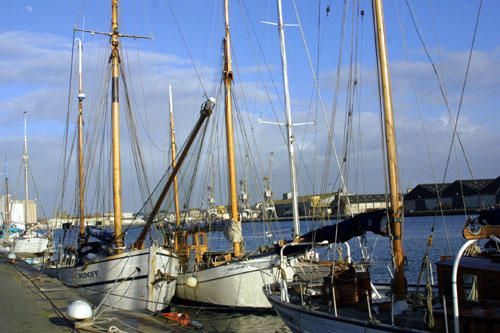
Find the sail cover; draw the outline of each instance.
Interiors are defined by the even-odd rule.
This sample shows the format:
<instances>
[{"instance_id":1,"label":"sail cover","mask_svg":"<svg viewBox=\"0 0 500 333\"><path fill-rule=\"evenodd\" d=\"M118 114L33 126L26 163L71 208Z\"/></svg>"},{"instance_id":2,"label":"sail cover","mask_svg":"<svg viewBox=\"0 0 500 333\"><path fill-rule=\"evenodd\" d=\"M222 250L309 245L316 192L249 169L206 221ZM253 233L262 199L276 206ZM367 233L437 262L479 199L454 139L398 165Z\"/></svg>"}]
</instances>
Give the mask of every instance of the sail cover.
<instances>
[{"instance_id":1,"label":"sail cover","mask_svg":"<svg viewBox=\"0 0 500 333\"><path fill-rule=\"evenodd\" d=\"M240 227L233 221L228 221L225 223L224 230L224 235L227 240L234 243L235 242L242 242L243 240L242 232Z\"/></svg>"},{"instance_id":2,"label":"sail cover","mask_svg":"<svg viewBox=\"0 0 500 333\"><path fill-rule=\"evenodd\" d=\"M482 210L479 215L477 219L480 224L485 225L500 225L500 208L491 208L493 209L486 210Z\"/></svg>"},{"instance_id":3,"label":"sail cover","mask_svg":"<svg viewBox=\"0 0 500 333\"><path fill-rule=\"evenodd\" d=\"M359 214L353 217L332 225L321 227L305 234L300 237L300 243L309 243L311 242L318 243L326 241L329 243L340 243L345 242L357 236L360 236L370 231L378 235L388 236L387 223L387 209L382 209L365 213ZM303 244L305 246L300 246L289 247L285 249L284 254L287 254L300 251L312 246Z\"/></svg>"}]
</instances>

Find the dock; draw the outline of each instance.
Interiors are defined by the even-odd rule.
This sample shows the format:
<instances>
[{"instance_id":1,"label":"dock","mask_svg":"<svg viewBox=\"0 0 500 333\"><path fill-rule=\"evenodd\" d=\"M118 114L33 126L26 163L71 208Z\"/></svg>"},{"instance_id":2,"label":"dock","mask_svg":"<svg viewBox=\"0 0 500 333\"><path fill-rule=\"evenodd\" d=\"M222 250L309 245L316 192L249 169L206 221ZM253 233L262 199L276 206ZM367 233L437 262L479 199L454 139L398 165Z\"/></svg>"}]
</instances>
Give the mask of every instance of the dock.
<instances>
[{"instance_id":1,"label":"dock","mask_svg":"<svg viewBox=\"0 0 500 333\"><path fill-rule=\"evenodd\" d=\"M85 300L75 289L66 287L56 279L48 277L40 271L18 259L15 264L8 263L5 256L0 256L0 312L1 332L33 333L54 332L154 332L192 332L196 330L183 327L175 323L161 317L146 313L128 312L109 309L103 309L96 314L94 305L94 318L83 322L76 322L67 316L67 308L70 303L77 300Z\"/></svg>"}]
</instances>

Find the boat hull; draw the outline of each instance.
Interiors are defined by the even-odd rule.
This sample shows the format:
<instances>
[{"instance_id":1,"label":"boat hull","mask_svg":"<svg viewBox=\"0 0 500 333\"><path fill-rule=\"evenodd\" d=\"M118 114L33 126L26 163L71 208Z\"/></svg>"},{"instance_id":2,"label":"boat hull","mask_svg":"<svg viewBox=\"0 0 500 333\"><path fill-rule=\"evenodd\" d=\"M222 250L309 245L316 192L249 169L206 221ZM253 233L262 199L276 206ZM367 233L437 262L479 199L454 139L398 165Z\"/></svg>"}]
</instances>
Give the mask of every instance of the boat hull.
<instances>
[{"instance_id":1,"label":"boat hull","mask_svg":"<svg viewBox=\"0 0 500 333\"><path fill-rule=\"evenodd\" d=\"M275 283L278 279L279 267L278 268L279 256L272 254L228 263L220 266L198 271L182 273L179 274L176 290L176 297L182 300L219 308L244 309L271 309L271 305L263 293L263 289L264 285ZM197 285L193 288L188 286L186 282L189 277L195 277L197 280ZM290 273L290 278L294 275Z\"/></svg>"},{"instance_id":2,"label":"boat hull","mask_svg":"<svg viewBox=\"0 0 500 333\"><path fill-rule=\"evenodd\" d=\"M28 237L24 238L19 238L14 241L13 248L12 252L21 257L30 257L42 255L48 248L49 242L48 238L42 237Z\"/></svg>"},{"instance_id":3,"label":"boat hull","mask_svg":"<svg viewBox=\"0 0 500 333\"><path fill-rule=\"evenodd\" d=\"M82 266L58 268L57 273L58 277L65 285L81 289L89 300L96 305L102 304L113 308L132 311L159 311L169 306L171 300L174 294L179 265L177 256L170 251L159 247L152 247L147 249L130 251L126 253L105 258Z\"/></svg>"},{"instance_id":4,"label":"boat hull","mask_svg":"<svg viewBox=\"0 0 500 333\"><path fill-rule=\"evenodd\" d=\"M376 323L364 320L360 320L338 316L337 317L329 313L317 311L298 305L282 302L279 295L267 293L265 294L276 312L290 329L294 332L301 333L313 333L317 332L328 333L340 332L359 333L403 332L425 332L425 331L394 327L388 325Z\"/></svg>"}]
</instances>

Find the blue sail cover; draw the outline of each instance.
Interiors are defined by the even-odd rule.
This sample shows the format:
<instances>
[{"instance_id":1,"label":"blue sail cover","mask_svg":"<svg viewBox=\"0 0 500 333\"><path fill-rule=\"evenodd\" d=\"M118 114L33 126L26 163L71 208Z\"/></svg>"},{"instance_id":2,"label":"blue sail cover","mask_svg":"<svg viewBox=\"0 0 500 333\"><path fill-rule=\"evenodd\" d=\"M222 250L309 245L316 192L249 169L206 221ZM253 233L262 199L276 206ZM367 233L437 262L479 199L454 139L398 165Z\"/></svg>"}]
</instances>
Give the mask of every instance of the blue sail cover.
<instances>
[{"instance_id":1,"label":"blue sail cover","mask_svg":"<svg viewBox=\"0 0 500 333\"><path fill-rule=\"evenodd\" d=\"M363 235L369 231L378 235L387 236L388 234L387 223L387 209L382 209L380 210L372 211L365 213L359 214L351 218L342 221L333 225L325 226L319 228L305 234L300 237L300 243L319 243L327 241L329 243L340 243L345 242L355 237ZM285 247L284 254L294 253L311 247L311 245L305 245L303 246Z\"/></svg>"},{"instance_id":2,"label":"blue sail cover","mask_svg":"<svg viewBox=\"0 0 500 333\"><path fill-rule=\"evenodd\" d=\"M493 209L486 210L482 210L477 218L480 224L485 225L500 225L500 208L491 208Z\"/></svg>"}]
</instances>

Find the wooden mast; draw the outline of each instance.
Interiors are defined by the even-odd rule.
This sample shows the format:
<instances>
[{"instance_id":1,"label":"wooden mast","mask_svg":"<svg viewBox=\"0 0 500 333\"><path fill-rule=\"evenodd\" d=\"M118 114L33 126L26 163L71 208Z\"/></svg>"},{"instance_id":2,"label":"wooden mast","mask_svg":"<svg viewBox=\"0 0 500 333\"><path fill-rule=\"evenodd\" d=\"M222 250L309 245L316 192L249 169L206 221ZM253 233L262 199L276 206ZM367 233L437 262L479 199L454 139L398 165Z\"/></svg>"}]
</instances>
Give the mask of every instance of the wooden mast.
<instances>
[{"instance_id":1,"label":"wooden mast","mask_svg":"<svg viewBox=\"0 0 500 333\"><path fill-rule=\"evenodd\" d=\"M80 39L78 39L79 63L79 79L78 102L78 159L79 181L79 238L80 242L83 242L85 237L85 221L84 198L84 167L83 138L83 100L85 99L85 95L83 92L82 63L82 43Z\"/></svg>"},{"instance_id":2,"label":"wooden mast","mask_svg":"<svg viewBox=\"0 0 500 333\"><path fill-rule=\"evenodd\" d=\"M237 225L237 229L241 231L241 222L238 209L238 202L237 187L236 172L234 148L233 120L232 117L232 100L231 89L233 78L231 55L231 50L229 20L229 0L224 0L225 29L224 48L224 69L223 74L225 90L225 109L226 135L228 162L229 187L231 214L231 221ZM243 254L242 246L241 242L234 242L233 245L234 251L234 255L238 257Z\"/></svg>"},{"instance_id":3,"label":"wooden mast","mask_svg":"<svg viewBox=\"0 0 500 333\"><path fill-rule=\"evenodd\" d=\"M388 61L384 21L382 0L372 0L373 11L380 77L383 99L385 137L387 150L387 161L389 177L390 193L390 217L394 255L395 275L395 291L397 299L404 299L406 295L406 286L404 268L404 256L402 240L402 215L401 210L402 206L398 181L398 169L394 120L392 101L390 75L388 65Z\"/></svg>"},{"instance_id":4,"label":"wooden mast","mask_svg":"<svg viewBox=\"0 0 500 333\"><path fill-rule=\"evenodd\" d=\"M112 19L111 26L112 30L111 37L111 56L112 78L112 105L111 109L112 133L113 188L114 218L115 253L119 254L123 252L124 247L122 233L122 210L121 187L121 170L120 147L120 129L119 106L119 39L118 16L118 0L112 0Z\"/></svg>"},{"instance_id":5,"label":"wooden mast","mask_svg":"<svg viewBox=\"0 0 500 333\"><path fill-rule=\"evenodd\" d=\"M171 159L172 171L176 165L176 145L174 125L173 107L172 92L172 88L169 84L169 103L170 125L171 152ZM176 225L179 229L180 225L180 207L178 189L178 183L177 176L176 174L173 180L174 192L175 218L176 218Z\"/></svg>"},{"instance_id":6,"label":"wooden mast","mask_svg":"<svg viewBox=\"0 0 500 333\"><path fill-rule=\"evenodd\" d=\"M295 138L293 132L293 125L291 111L291 105L289 91L287 62L285 41L283 17L282 12L282 4L281 0L277 0L278 14L278 26L280 41L283 80L284 94L285 107L287 122L286 120L287 136L289 161L292 198L293 224L293 236L296 240L300 235L300 227L298 203L298 195L296 174L295 159L294 144Z\"/></svg>"}]
</instances>

